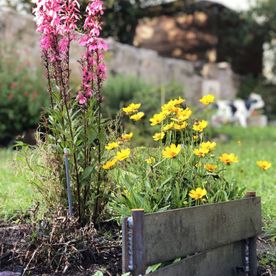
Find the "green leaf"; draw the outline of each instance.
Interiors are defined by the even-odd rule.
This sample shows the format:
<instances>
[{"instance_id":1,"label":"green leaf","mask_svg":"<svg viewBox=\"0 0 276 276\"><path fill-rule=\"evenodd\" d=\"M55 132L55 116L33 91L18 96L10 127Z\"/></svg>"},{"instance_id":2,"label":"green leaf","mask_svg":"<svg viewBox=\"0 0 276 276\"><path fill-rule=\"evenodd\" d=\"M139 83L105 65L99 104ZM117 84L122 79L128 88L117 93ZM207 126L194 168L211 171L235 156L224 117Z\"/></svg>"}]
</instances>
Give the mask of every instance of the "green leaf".
<instances>
[{"instance_id":1,"label":"green leaf","mask_svg":"<svg viewBox=\"0 0 276 276\"><path fill-rule=\"evenodd\" d=\"M90 167L86 167L81 176L81 180L85 180L89 177L90 177L93 172L94 170L95 172L95 167L89 166Z\"/></svg>"},{"instance_id":2,"label":"green leaf","mask_svg":"<svg viewBox=\"0 0 276 276\"><path fill-rule=\"evenodd\" d=\"M95 272L92 276L104 276L103 272L99 271Z\"/></svg>"},{"instance_id":3,"label":"green leaf","mask_svg":"<svg viewBox=\"0 0 276 276\"><path fill-rule=\"evenodd\" d=\"M155 271L159 268L161 268L159 267L163 264L162 263L158 263L158 264L153 265L147 268L146 273L147 274Z\"/></svg>"}]
</instances>

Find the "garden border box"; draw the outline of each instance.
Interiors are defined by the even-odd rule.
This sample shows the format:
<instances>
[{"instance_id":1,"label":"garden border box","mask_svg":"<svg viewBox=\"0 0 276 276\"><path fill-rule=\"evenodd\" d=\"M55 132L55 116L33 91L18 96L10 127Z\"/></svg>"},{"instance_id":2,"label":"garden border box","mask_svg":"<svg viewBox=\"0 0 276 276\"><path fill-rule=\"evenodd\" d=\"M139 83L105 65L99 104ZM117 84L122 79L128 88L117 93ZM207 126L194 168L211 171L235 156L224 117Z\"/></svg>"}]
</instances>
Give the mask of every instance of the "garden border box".
<instances>
[{"instance_id":1,"label":"garden border box","mask_svg":"<svg viewBox=\"0 0 276 276\"><path fill-rule=\"evenodd\" d=\"M168 265L154 272L146 274L150 276L204 276L257 275L256 239L257 235L261 233L261 201L260 197L255 197L255 193L249 193L246 198L242 199L219 203L179 209L144 215L144 210L132 210L132 216L123 220L123 272L131 272L131 275L145 275L146 267L159 263L164 263L171 262L178 258L182 258L178 262Z\"/></svg>"}]
</instances>

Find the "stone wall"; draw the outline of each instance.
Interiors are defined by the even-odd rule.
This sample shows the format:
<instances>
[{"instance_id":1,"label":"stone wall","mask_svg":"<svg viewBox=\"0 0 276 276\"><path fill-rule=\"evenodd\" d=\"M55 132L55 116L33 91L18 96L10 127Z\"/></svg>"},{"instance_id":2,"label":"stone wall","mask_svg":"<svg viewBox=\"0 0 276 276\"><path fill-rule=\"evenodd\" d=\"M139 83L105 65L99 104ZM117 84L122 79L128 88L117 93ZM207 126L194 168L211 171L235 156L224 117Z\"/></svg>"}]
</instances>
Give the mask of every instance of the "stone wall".
<instances>
[{"instance_id":1,"label":"stone wall","mask_svg":"<svg viewBox=\"0 0 276 276\"><path fill-rule=\"evenodd\" d=\"M107 60L108 69L110 74L119 74L135 76L151 84L159 86L173 82L183 86L183 94L190 101L194 102L203 94L209 92L214 92L219 98L228 99L233 99L236 95L238 83L238 78L233 73L229 65L225 63L221 64L209 63L211 64L195 64L191 62L168 58L164 58L158 55L155 51L134 47L116 42L112 39L107 39L110 49ZM5 10L0 8L0 41L13 46L20 52L23 58L28 58L31 63L35 66L41 66L39 44L39 36L35 31L33 19L32 15L19 14L11 10ZM71 68L73 77L78 79L80 71L78 60L83 50L79 45L73 45L71 54L72 60ZM210 87L208 91L204 90L206 87Z\"/></svg>"}]
</instances>

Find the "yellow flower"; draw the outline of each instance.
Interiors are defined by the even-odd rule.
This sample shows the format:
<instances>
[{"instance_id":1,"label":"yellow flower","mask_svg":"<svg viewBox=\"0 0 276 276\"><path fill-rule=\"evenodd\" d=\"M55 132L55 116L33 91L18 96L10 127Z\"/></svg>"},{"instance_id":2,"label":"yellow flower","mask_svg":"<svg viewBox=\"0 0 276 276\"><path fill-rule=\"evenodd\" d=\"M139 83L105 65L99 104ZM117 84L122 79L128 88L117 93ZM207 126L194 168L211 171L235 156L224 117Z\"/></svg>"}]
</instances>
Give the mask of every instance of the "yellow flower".
<instances>
[{"instance_id":1,"label":"yellow flower","mask_svg":"<svg viewBox=\"0 0 276 276\"><path fill-rule=\"evenodd\" d=\"M198 121L194 123L193 127L193 131L194 130L198 132L201 132L207 127L208 123L207 121L203 120L202 121Z\"/></svg>"},{"instance_id":2,"label":"yellow flower","mask_svg":"<svg viewBox=\"0 0 276 276\"><path fill-rule=\"evenodd\" d=\"M171 145L165 148L162 152L163 158L173 158L175 157L180 153L181 149L181 145L176 146L175 144L171 144Z\"/></svg>"},{"instance_id":3,"label":"yellow flower","mask_svg":"<svg viewBox=\"0 0 276 276\"><path fill-rule=\"evenodd\" d=\"M209 150L205 148L201 148L201 147L197 149L196 149L193 151L195 155L197 155L199 157L203 157L210 152L209 151Z\"/></svg>"},{"instance_id":4,"label":"yellow flower","mask_svg":"<svg viewBox=\"0 0 276 276\"><path fill-rule=\"evenodd\" d=\"M122 150L117 152L116 155L116 159L119 161L121 161L129 157L130 156L130 152L131 152L129 148L125 149Z\"/></svg>"},{"instance_id":5,"label":"yellow flower","mask_svg":"<svg viewBox=\"0 0 276 276\"><path fill-rule=\"evenodd\" d=\"M112 142L108 144L105 146L106 151L107 150L112 150L118 147L119 147L119 143L117 142Z\"/></svg>"},{"instance_id":6,"label":"yellow flower","mask_svg":"<svg viewBox=\"0 0 276 276\"><path fill-rule=\"evenodd\" d=\"M166 118L166 114L162 112L161 113L155 114L150 120L152 126L158 125L159 124Z\"/></svg>"},{"instance_id":7,"label":"yellow flower","mask_svg":"<svg viewBox=\"0 0 276 276\"><path fill-rule=\"evenodd\" d=\"M271 162L269 162L264 160L260 160L256 162L256 163L258 167L265 171L269 169L272 165Z\"/></svg>"},{"instance_id":8,"label":"yellow flower","mask_svg":"<svg viewBox=\"0 0 276 276\"><path fill-rule=\"evenodd\" d=\"M204 168L209 172L215 172L217 170L218 166L214 164L212 164L206 163L208 164L205 164Z\"/></svg>"},{"instance_id":9,"label":"yellow flower","mask_svg":"<svg viewBox=\"0 0 276 276\"><path fill-rule=\"evenodd\" d=\"M165 135L165 133L163 132L159 132L161 133L156 133L152 136L155 141L158 141L163 139Z\"/></svg>"},{"instance_id":10,"label":"yellow flower","mask_svg":"<svg viewBox=\"0 0 276 276\"><path fill-rule=\"evenodd\" d=\"M128 141L133 137L133 133L132 132L127 134L122 134L121 139L123 141Z\"/></svg>"},{"instance_id":11,"label":"yellow flower","mask_svg":"<svg viewBox=\"0 0 276 276\"><path fill-rule=\"evenodd\" d=\"M188 123L186 122L183 122L179 123L174 123L174 126L173 126L175 130L180 130L185 129L188 125Z\"/></svg>"},{"instance_id":12,"label":"yellow flower","mask_svg":"<svg viewBox=\"0 0 276 276\"><path fill-rule=\"evenodd\" d=\"M133 121L138 121L145 115L144 112L139 112L135 114L131 116L130 115L130 119L135 120Z\"/></svg>"},{"instance_id":13,"label":"yellow flower","mask_svg":"<svg viewBox=\"0 0 276 276\"><path fill-rule=\"evenodd\" d=\"M205 188L201 189L203 188L196 188L195 190L191 190L189 193L189 195L192 199L196 200L200 199L208 194L207 193L207 192Z\"/></svg>"},{"instance_id":14,"label":"yellow flower","mask_svg":"<svg viewBox=\"0 0 276 276\"><path fill-rule=\"evenodd\" d=\"M199 136L197 135L193 135L193 140L198 140Z\"/></svg>"},{"instance_id":15,"label":"yellow flower","mask_svg":"<svg viewBox=\"0 0 276 276\"><path fill-rule=\"evenodd\" d=\"M175 105L179 105L185 102L185 101L186 100L181 97L177 98L179 99L173 99L168 102L168 104Z\"/></svg>"},{"instance_id":16,"label":"yellow flower","mask_svg":"<svg viewBox=\"0 0 276 276\"><path fill-rule=\"evenodd\" d=\"M204 148L208 150L209 152L214 150L216 146L216 144L217 143L213 142L207 141L209 142L202 142L200 145L201 148Z\"/></svg>"},{"instance_id":17,"label":"yellow flower","mask_svg":"<svg viewBox=\"0 0 276 276\"><path fill-rule=\"evenodd\" d=\"M184 109L179 110L179 112L177 112L176 117L179 121L184 121L188 120L191 116L192 114L192 110L189 108L185 108L187 109L182 110Z\"/></svg>"},{"instance_id":18,"label":"yellow flower","mask_svg":"<svg viewBox=\"0 0 276 276\"><path fill-rule=\"evenodd\" d=\"M235 163L239 161L237 156L236 155L232 153L228 154L227 153L223 153L219 158L221 162L222 162L226 165L231 165L229 164Z\"/></svg>"},{"instance_id":19,"label":"yellow flower","mask_svg":"<svg viewBox=\"0 0 276 276\"><path fill-rule=\"evenodd\" d=\"M139 104L132 103L130 104L126 107L122 108L123 112L124 112L128 115L132 114L138 111L138 110L141 106L140 102Z\"/></svg>"},{"instance_id":20,"label":"yellow flower","mask_svg":"<svg viewBox=\"0 0 276 276\"><path fill-rule=\"evenodd\" d=\"M108 170L114 167L117 162L117 159L116 158L111 160L106 162L102 167L103 169Z\"/></svg>"},{"instance_id":21,"label":"yellow flower","mask_svg":"<svg viewBox=\"0 0 276 276\"><path fill-rule=\"evenodd\" d=\"M174 123L172 122L163 126L162 131L166 132L167 131L171 130L174 126Z\"/></svg>"},{"instance_id":22,"label":"yellow flower","mask_svg":"<svg viewBox=\"0 0 276 276\"><path fill-rule=\"evenodd\" d=\"M169 101L169 102L165 104L161 107L162 109L162 111L166 111L170 113L175 112L177 112L178 108L178 107L175 106L182 104L184 101L185 103L185 99L184 99L181 97L177 98L179 99L173 99Z\"/></svg>"},{"instance_id":23,"label":"yellow flower","mask_svg":"<svg viewBox=\"0 0 276 276\"><path fill-rule=\"evenodd\" d=\"M150 158L145 159L146 163L150 165L153 165L151 164L155 163L155 158L154 157L150 157Z\"/></svg>"},{"instance_id":24,"label":"yellow flower","mask_svg":"<svg viewBox=\"0 0 276 276\"><path fill-rule=\"evenodd\" d=\"M215 100L215 96L210 94L207 95L202 97L199 101L200 102L205 105L208 105L214 102Z\"/></svg>"}]
</instances>

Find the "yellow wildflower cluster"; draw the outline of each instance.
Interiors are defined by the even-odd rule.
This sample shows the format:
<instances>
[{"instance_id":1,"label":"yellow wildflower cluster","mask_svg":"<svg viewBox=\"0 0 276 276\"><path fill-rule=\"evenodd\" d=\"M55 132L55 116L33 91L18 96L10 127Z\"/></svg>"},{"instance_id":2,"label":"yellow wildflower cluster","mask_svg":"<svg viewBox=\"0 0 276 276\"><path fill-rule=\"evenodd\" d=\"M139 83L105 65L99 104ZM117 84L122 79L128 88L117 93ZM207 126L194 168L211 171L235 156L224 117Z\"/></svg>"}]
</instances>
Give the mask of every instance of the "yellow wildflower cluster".
<instances>
[{"instance_id":1,"label":"yellow wildflower cluster","mask_svg":"<svg viewBox=\"0 0 276 276\"><path fill-rule=\"evenodd\" d=\"M179 97L178 99L174 99L165 104L161 107L161 112L153 115L150 119L150 123L153 127L154 126L161 124L166 119L170 119L171 121L164 125L162 129L162 131L168 131L173 129L176 130L180 130L185 129L188 125L186 121L191 117L192 113L191 109L187 108L183 109L180 105L184 103L185 101L183 98Z\"/></svg>"},{"instance_id":2,"label":"yellow wildflower cluster","mask_svg":"<svg viewBox=\"0 0 276 276\"><path fill-rule=\"evenodd\" d=\"M126 107L122 108L122 111L128 115L129 115L131 120L138 121L145 115L144 112L138 112L140 107L141 107L141 104L132 103L130 104Z\"/></svg>"},{"instance_id":3,"label":"yellow wildflower cluster","mask_svg":"<svg viewBox=\"0 0 276 276\"><path fill-rule=\"evenodd\" d=\"M116 164L118 161L122 161L128 158L129 157L131 152L129 148L124 149L118 150L113 158L109 160L104 164L102 166L103 169L108 170L114 168ZM106 145L105 148L107 151L111 151L118 148L123 142L127 142L130 141L133 136L133 135L132 131L131 133L125 133L120 136L116 142L111 142Z\"/></svg>"}]
</instances>

